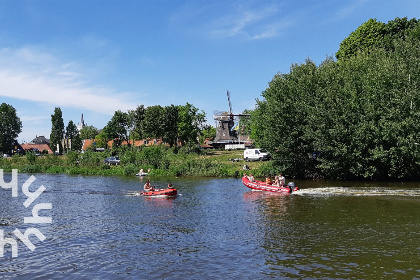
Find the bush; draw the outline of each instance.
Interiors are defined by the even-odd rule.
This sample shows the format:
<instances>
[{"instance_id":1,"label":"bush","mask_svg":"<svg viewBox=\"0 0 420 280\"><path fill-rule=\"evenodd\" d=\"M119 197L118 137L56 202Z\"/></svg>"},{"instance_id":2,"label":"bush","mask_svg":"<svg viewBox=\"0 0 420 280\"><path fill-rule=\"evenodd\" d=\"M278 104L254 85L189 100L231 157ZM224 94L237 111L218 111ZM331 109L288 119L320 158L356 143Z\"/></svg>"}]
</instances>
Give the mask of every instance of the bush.
<instances>
[{"instance_id":1,"label":"bush","mask_svg":"<svg viewBox=\"0 0 420 280\"><path fill-rule=\"evenodd\" d=\"M66 155L66 164L70 166L75 166L79 164L79 153L74 151L69 151Z\"/></svg>"},{"instance_id":2,"label":"bush","mask_svg":"<svg viewBox=\"0 0 420 280\"><path fill-rule=\"evenodd\" d=\"M34 164L37 158L37 155L33 152L27 152L26 155L27 162L30 164Z\"/></svg>"},{"instance_id":3,"label":"bush","mask_svg":"<svg viewBox=\"0 0 420 280\"><path fill-rule=\"evenodd\" d=\"M130 164L124 167L124 171L125 175L134 175L136 174L138 170L136 166L134 164Z\"/></svg>"},{"instance_id":4,"label":"bush","mask_svg":"<svg viewBox=\"0 0 420 280\"><path fill-rule=\"evenodd\" d=\"M43 167L39 165L26 165L19 168L19 172L24 173L40 173L44 172Z\"/></svg>"},{"instance_id":5,"label":"bush","mask_svg":"<svg viewBox=\"0 0 420 280\"><path fill-rule=\"evenodd\" d=\"M91 167L99 166L102 162L104 160L104 156L102 153L98 153L90 151L86 151L83 155L80 156L79 162L80 166Z\"/></svg>"}]
</instances>

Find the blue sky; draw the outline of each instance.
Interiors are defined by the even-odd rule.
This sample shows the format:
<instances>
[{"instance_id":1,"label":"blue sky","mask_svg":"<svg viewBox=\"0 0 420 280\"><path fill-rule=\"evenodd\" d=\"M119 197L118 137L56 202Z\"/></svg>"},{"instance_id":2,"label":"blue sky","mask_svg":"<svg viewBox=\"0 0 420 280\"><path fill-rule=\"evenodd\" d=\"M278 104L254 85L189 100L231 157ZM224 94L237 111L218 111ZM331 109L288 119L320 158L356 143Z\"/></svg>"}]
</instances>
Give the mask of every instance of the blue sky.
<instances>
[{"instance_id":1,"label":"blue sky","mask_svg":"<svg viewBox=\"0 0 420 280\"><path fill-rule=\"evenodd\" d=\"M17 139L28 142L38 135L44 135L49 138L51 127L51 116L56 106L62 109L65 127L71 119L77 124L83 111L86 124L102 129L116 110L126 111L140 105L182 105L188 102L206 113L208 123L214 124L212 118L213 110L229 110L225 90L230 90L233 111L237 113L254 108L256 100L276 73L288 73L292 63L303 63L308 57L318 64L338 50L340 42L365 21L371 18L384 22L400 17L417 18L420 11L420 1L358 0L279 0L275 1L247 0L235 1L121 0L45 0L31 1L5 0L0 2L0 102L6 102L14 107L23 123L23 130Z\"/></svg>"}]
</instances>

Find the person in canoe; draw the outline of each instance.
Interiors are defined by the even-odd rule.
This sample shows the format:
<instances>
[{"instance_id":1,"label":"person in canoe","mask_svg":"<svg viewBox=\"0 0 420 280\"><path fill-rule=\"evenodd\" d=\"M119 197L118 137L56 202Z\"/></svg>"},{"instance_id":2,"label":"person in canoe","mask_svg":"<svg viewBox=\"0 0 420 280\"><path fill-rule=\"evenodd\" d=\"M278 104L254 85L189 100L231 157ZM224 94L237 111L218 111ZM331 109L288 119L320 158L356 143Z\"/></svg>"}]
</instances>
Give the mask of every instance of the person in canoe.
<instances>
[{"instance_id":1,"label":"person in canoe","mask_svg":"<svg viewBox=\"0 0 420 280\"><path fill-rule=\"evenodd\" d=\"M147 180L147 181L144 186L144 190L147 191L154 191L155 188L153 187L155 186L151 186L150 181L151 180Z\"/></svg>"},{"instance_id":2,"label":"person in canoe","mask_svg":"<svg viewBox=\"0 0 420 280\"><path fill-rule=\"evenodd\" d=\"M172 189L173 188L171 183L169 183L167 188L170 189Z\"/></svg>"}]
</instances>

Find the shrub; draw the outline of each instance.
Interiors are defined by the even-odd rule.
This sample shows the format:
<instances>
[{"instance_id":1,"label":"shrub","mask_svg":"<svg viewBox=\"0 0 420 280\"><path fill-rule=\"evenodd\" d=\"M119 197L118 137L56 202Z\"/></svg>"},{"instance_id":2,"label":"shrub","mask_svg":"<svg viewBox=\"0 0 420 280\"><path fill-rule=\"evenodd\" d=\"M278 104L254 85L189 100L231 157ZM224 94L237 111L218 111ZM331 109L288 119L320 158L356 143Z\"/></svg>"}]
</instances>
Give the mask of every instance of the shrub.
<instances>
[{"instance_id":1,"label":"shrub","mask_svg":"<svg viewBox=\"0 0 420 280\"><path fill-rule=\"evenodd\" d=\"M37 155L33 152L27 152L26 155L27 162L30 164L34 164L37 158Z\"/></svg>"}]
</instances>

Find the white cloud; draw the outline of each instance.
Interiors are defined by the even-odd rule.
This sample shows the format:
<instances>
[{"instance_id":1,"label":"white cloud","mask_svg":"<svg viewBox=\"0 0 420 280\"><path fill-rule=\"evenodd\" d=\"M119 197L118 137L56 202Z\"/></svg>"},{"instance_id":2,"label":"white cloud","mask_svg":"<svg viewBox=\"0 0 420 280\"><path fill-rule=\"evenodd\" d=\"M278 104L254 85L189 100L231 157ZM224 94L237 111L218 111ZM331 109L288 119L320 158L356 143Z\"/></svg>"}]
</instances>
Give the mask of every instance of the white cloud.
<instances>
[{"instance_id":1,"label":"white cloud","mask_svg":"<svg viewBox=\"0 0 420 280\"><path fill-rule=\"evenodd\" d=\"M238 7L228 15L220 17L210 23L211 35L218 37L229 37L242 36L249 39L259 39L275 37L279 35L281 31L287 28L292 24L291 20L286 19L279 17L280 11L276 5L268 5L270 6L259 7L254 9L250 8Z\"/></svg>"},{"instance_id":2,"label":"white cloud","mask_svg":"<svg viewBox=\"0 0 420 280\"><path fill-rule=\"evenodd\" d=\"M129 93L122 93L108 87L99 85L90 85L86 78L79 72L73 70L78 67L72 67L75 63L71 62L61 63L58 58L45 52L40 51L35 48L24 47L16 50L6 49L0 50L0 96L29 101L51 104L58 107L66 107L83 109L106 114L111 115L117 110L124 110L132 109L134 106Z\"/></svg>"}]
</instances>

